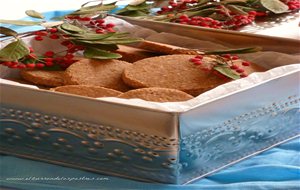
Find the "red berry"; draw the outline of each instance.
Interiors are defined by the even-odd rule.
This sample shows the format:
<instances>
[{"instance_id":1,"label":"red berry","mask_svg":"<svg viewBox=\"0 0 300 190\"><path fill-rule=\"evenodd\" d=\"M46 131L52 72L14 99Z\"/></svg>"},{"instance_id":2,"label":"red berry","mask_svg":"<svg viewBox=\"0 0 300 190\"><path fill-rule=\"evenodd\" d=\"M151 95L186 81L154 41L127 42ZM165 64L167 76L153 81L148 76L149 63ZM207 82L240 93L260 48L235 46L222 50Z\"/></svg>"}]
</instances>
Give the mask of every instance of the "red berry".
<instances>
[{"instance_id":1,"label":"red berry","mask_svg":"<svg viewBox=\"0 0 300 190\"><path fill-rule=\"evenodd\" d=\"M240 69L239 68L237 65L233 65L229 67L234 70Z\"/></svg>"},{"instance_id":2,"label":"red berry","mask_svg":"<svg viewBox=\"0 0 300 190\"><path fill-rule=\"evenodd\" d=\"M34 35L41 36L47 36L48 34L48 32L46 31L36 31L35 30Z\"/></svg>"},{"instance_id":3,"label":"red berry","mask_svg":"<svg viewBox=\"0 0 300 190\"><path fill-rule=\"evenodd\" d=\"M11 64L13 65L9 65L8 67L14 69L18 67L18 65L16 64Z\"/></svg>"},{"instance_id":4,"label":"red berry","mask_svg":"<svg viewBox=\"0 0 300 190\"><path fill-rule=\"evenodd\" d=\"M112 33L117 32L112 28L107 28L106 31Z\"/></svg>"},{"instance_id":5,"label":"red berry","mask_svg":"<svg viewBox=\"0 0 300 190\"><path fill-rule=\"evenodd\" d=\"M230 59L231 57L231 55L229 54L225 54L221 56L225 58L227 59Z\"/></svg>"},{"instance_id":6,"label":"red berry","mask_svg":"<svg viewBox=\"0 0 300 190\"><path fill-rule=\"evenodd\" d=\"M116 26L114 25L116 24L110 23L105 26L108 28L112 28Z\"/></svg>"},{"instance_id":7,"label":"red berry","mask_svg":"<svg viewBox=\"0 0 300 190\"><path fill-rule=\"evenodd\" d=\"M67 40L66 40L62 42L61 41L61 45L65 46L69 46L67 45L71 44L73 43Z\"/></svg>"},{"instance_id":8,"label":"red berry","mask_svg":"<svg viewBox=\"0 0 300 190\"><path fill-rule=\"evenodd\" d=\"M49 57L53 57L54 56L54 52L52 51L48 51L44 53L44 56Z\"/></svg>"},{"instance_id":9,"label":"red berry","mask_svg":"<svg viewBox=\"0 0 300 190\"><path fill-rule=\"evenodd\" d=\"M201 65L202 63L202 61L201 60L193 62L195 65Z\"/></svg>"},{"instance_id":10,"label":"red berry","mask_svg":"<svg viewBox=\"0 0 300 190\"><path fill-rule=\"evenodd\" d=\"M162 9L160 10L165 11L169 11L170 9L170 8L165 6L160 8Z\"/></svg>"},{"instance_id":11,"label":"red berry","mask_svg":"<svg viewBox=\"0 0 300 190\"><path fill-rule=\"evenodd\" d=\"M89 17L83 17L79 19L82 21L90 21L92 19Z\"/></svg>"},{"instance_id":12,"label":"red berry","mask_svg":"<svg viewBox=\"0 0 300 190\"><path fill-rule=\"evenodd\" d=\"M205 22L201 22L200 24L199 22L199 26L206 27L210 26Z\"/></svg>"},{"instance_id":13,"label":"red berry","mask_svg":"<svg viewBox=\"0 0 300 190\"><path fill-rule=\"evenodd\" d=\"M70 59L74 58L74 55L73 54L67 54L64 56L66 59Z\"/></svg>"},{"instance_id":14,"label":"red berry","mask_svg":"<svg viewBox=\"0 0 300 190\"><path fill-rule=\"evenodd\" d=\"M238 60L240 58L236 55L234 55L230 57L232 58L230 59L234 60Z\"/></svg>"},{"instance_id":15,"label":"red berry","mask_svg":"<svg viewBox=\"0 0 300 190\"><path fill-rule=\"evenodd\" d=\"M195 58L191 58L189 61L194 63L197 62L201 61L201 59L194 57Z\"/></svg>"},{"instance_id":16,"label":"red berry","mask_svg":"<svg viewBox=\"0 0 300 190\"><path fill-rule=\"evenodd\" d=\"M106 21L103 19L99 19L95 21L97 24L102 24Z\"/></svg>"},{"instance_id":17,"label":"red berry","mask_svg":"<svg viewBox=\"0 0 300 190\"><path fill-rule=\"evenodd\" d=\"M35 64L33 63L27 63L26 66L28 68L34 68L35 66Z\"/></svg>"},{"instance_id":18,"label":"red berry","mask_svg":"<svg viewBox=\"0 0 300 190\"><path fill-rule=\"evenodd\" d=\"M38 68L43 68L45 65L42 63L37 63L36 66Z\"/></svg>"},{"instance_id":19,"label":"red berry","mask_svg":"<svg viewBox=\"0 0 300 190\"><path fill-rule=\"evenodd\" d=\"M96 33L100 34L103 34L105 31L102 29L98 29L97 28Z\"/></svg>"},{"instance_id":20,"label":"red berry","mask_svg":"<svg viewBox=\"0 0 300 190\"><path fill-rule=\"evenodd\" d=\"M243 73L239 76L243 78L244 78L248 76L247 74Z\"/></svg>"},{"instance_id":21,"label":"red berry","mask_svg":"<svg viewBox=\"0 0 300 190\"><path fill-rule=\"evenodd\" d=\"M53 62L45 62L45 65L48 66L53 66L54 65Z\"/></svg>"},{"instance_id":22,"label":"red berry","mask_svg":"<svg viewBox=\"0 0 300 190\"><path fill-rule=\"evenodd\" d=\"M53 58L44 58L44 61L47 62L52 62L53 60Z\"/></svg>"},{"instance_id":23,"label":"red berry","mask_svg":"<svg viewBox=\"0 0 300 190\"><path fill-rule=\"evenodd\" d=\"M249 11L248 14L251 15L256 16L257 12L255 11Z\"/></svg>"},{"instance_id":24,"label":"red berry","mask_svg":"<svg viewBox=\"0 0 300 190\"><path fill-rule=\"evenodd\" d=\"M250 66L250 62L244 61L242 63L243 66Z\"/></svg>"},{"instance_id":25,"label":"red berry","mask_svg":"<svg viewBox=\"0 0 300 190\"><path fill-rule=\"evenodd\" d=\"M31 53L27 56L30 58L36 59L37 57L37 55L33 53Z\"/></svg>"},{"instance_id":26,"label":"red berry","mask_svg":"<svg viewBox=\"0 0 300 190\"><path fill-rule=\"evenodd\" d=\"M52 39L59 39L59 35L55 34L51 34L49 37Z\"/></svg>"},{"instance_id":27,"label":"red berry","mask_svg":"<svg viewBox=\"0 0 300 190\"><path fill-rule=\"evenodd\" d=\"M261 17L266 16L267 16L267 13L265 12L256 12L256 16L263 16Z\"/></svg>"},{"instance_id":28,"label":"red berry","mask_svg":"<svg viewBox=\"0 0 300 190\"><path fill-rule=\"evenodd\" d=\"M185 19L189 20L189 17L185 14L182 15L178 18L181 19Z\"/></svg>"},{"instance_id":29,"label":"red berry","mask_svg":"<svg viewBox=\"0 0 300 190\"><path fill-rule=\"evenodd\" d=\"M7 66L11 65L11 62L9 61L4 61L6 62L1 62L1 64Z\"/></svg>"},{"instance_id":30,"label":"red berry","mask_svg":"<svg viewBox=\"0 0 300 190\"><path fill-rule=\"evenodd\" d=\"M26 68L26 65L21 63L22 64L18 64L17 67L17 68L22 69Z\"/></svg>"},{"instance_id":31,"label":"red berry","mask_svg":"<svg viewBox=\"0 0 300 190\"><path fill-rule=\"evenodd\" d=\"M245 72L244 71L244 69L236 69L236 72L241 73Z\"/></svg>"},{"instance_id":32,"label":"red berry","mask_svg":"<svg viewBox=\"0 0 300 190\"><path fill-rule=\"evenodd\" d=\"M35 40L40 41L44 40L43 39L43 37L41 36L35 36Z\"/></svg>"},{"instance_id":33,"label":"red berry","mask_svg":"<svg viewBox=\"0 0 300 190\"><path fill-rule=\"evenodd\" d=\"M49 29L50 33L55 33L59 30L56 28L51 28Z\"/></svg>"},{"instance_id":34,"label":"red berry","mask_svg":"<svg viewBox=\"0 0 300 190\"><path fill-rule=\"evenodd\" d=\"M30 53L33 53L34 51L35 50L31 47L29 47Z\"/></svg>"}]
</instances>

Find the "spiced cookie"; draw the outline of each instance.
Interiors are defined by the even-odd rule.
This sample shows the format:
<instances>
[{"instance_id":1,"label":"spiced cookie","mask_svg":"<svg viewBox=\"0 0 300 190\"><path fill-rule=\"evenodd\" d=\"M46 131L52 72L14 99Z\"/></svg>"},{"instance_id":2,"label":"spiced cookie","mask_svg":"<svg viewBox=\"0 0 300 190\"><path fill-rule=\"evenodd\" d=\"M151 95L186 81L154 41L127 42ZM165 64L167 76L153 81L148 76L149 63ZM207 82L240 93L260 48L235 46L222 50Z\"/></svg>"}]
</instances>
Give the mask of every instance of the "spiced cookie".
<instances>
[{"instance_id":1,"label":"spiced cookie","mask_svg":"<svg viewBox=\"0 0 300 190\"><path fill-rule=\"evenodd\" d=\"M139 89L131 90L122 94L117 97L122 98L127 98L125 99L137 98L149 101L160 102L173 102L186 101L193 98L194 97L186 93L175 89L161 88L154 87L152 88L143 88Z\"/></svg>"},{"instance_id":2,"label":"spiced cookie","mask_svg":"<svg viewBox=\"0 0 300 190\"><path fill-rule=\"evenodd\" d=\"M128 46L122 45L118 45L119 49L115 51L123 56L122 57L122 58L119 59L125 61L132 63L142 59L148 58L150 57L157 56L157 54L146 50L141 49Z\"/></svg>"},{"instance_id":3,"label":"spiced cookie","mask_svg":"<svg viewBox=\"0 0 300 190\"><path fill-rule=\"evenodd\" d=\"M136 62L131 66L125 69L123 76L123 81L127 84L135 88L159 87L177 89L185 92L194 96L198 95L217 86L229 81L224 79L224 77L218 76L212 72L205 71L205 68L210 67L215 60L214 56L205 56L202 60L202 65L196 65L189 60L195 57L194 55L167 55L144 59ZM246 70L250 73L257 70L253 67L252 67Z\"/></svg>"},{"instance_id":4,"label":"spiced cookie","mask_svg":"<svg viewBox=\"0 0 300 190\"><path fill-rule=\"evenodd\" d=\"M199 52L196 50L180 47L167 44L165 44L157 42L149 41L145 40L141 42L140 42L138 46L139 48L144 49L150 51L156 52L162 54L168 55L175 54L184 54L193 55L197 55Z\"/></svg>"},{"instance_id":5,"label":"spiced cookie","mask_svg":"<svg viewBox=\"0 0 300 190\"><path fill-rule=\"evenodd\" d=\"M65 72L65 76L66 84L81 85L86 85L99 86L113 89L118 90L124 92L130 89L122 80L122 74L125 68L126 68L132 65L128 62L117 60L103 60L87 59L83 59L69 66Z\"/></svg>"},{"instance_id":6,"label":"spiced cookie","mask_svg":"<svg viewBox=\"0 0 300 190\"><path fill-rule=\"evenodd\" d=\"M62 86L50 89L53 91L66 93L84 96L96 98L101 97L114 97L118 96L122 94L121 92L115 90L97 86L79 85L65 85L67 86Z\"/></svg>"},{"instance_id":7,"label":"spiced cookie","mask_svg":"<svg viewBox=\"0 0 300 190\"><path fill-rule=\"evenodd\" d=\"M20 74L23 79L30 82L34 84L47 86L52 87L60 86L64 85L64 71L54 71L36 70L21 70Z\"/></svg>"}]
</instances>

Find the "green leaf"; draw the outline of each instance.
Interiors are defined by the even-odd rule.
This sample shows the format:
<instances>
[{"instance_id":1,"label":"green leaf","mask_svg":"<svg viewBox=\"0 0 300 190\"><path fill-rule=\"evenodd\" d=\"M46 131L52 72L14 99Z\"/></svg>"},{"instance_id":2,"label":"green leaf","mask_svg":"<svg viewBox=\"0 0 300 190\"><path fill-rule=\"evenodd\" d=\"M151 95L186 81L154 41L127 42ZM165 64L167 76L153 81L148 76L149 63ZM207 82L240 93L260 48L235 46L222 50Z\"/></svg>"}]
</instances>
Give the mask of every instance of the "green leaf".
<instances>
[{"instance_id":1,"label":"green leaf","mask_svg":"<svg viewBox=\"0 0 300 190\"><path fill-rule=\"evenodd\" d=\"M149 5L144 2L145 3L140 4L136 6L132 5L129 5L125 8L128 10L139 10L148 9L151 7Z\"/></svg>"},{"instance_id":2,"label":"green leaf","mask_svg":"<svg viewBox=\"0 0 300 190\"><path fill-rule=\"evenodd\" d=\"M97 12L106 11L110 11L118 7L115 5L98 5L96 6L82 7L82 8L74 12L70 13L70 15L80 15L91 14L95 14Z\"/></svg>"},{"instance_id":3,"label":"green leaf","mask_svg":"<svg viewBox=\"0 0 300 190\"><path fill-rule=\"evenodd\" d=\"M43 22L29 21L13 20L10 20L0 19L0 23L5 24L9 24L23 26L31 26L43 24L41 23Z\"/></svg>"},{"instance_id":4,"label":"green leaf","mask_svg":"<svg viewBox=\"0 0 300 190\"><path fill-rule=\"evenodd\" d=\"M15 37L19 34L17 32L11 29L4 27L0 27L0 34L2 34L6 36L13 36Z\"/></svg>"},{"instance_id":5,"label":"green leaf","mask_svg":"<svg viewBox=\"0 0 300 190\"><path fill-rule=\"evenodd\" d=\"M136 5L130 5L130 4L125 7L124 8L117 11L116 14L121 15L134 17L143 16L149 15L148 14L150 11L150 6L151 5L147 4L145 1L141 3Z\"/></svg>"},{"instance_id":6,"label":"green leaf","mask_svg":"<svg viewBox=\"0 0 300 190\"><path fill-rule=\"evenodd\" d=\"M205 55L212 55L229 54L240 54L251 53L260 51L263 49L260 47L251 47L247 48L243 48L235 49L224 50L208 51L204 52Z\"/></svg>"},{"instance_id":7,"label":"green leaf","mask_svg":"<svg viewBox=\"0 0 300 190\"><path fill-rule=\"evenodd\" d=\"M90 33L86 33L86 34L74 36L73 38L69 38L71 39L82 40L93 41L100 40L110 37L114 35L114 33L100 34Z\"/></svg>"},{"instance_id":8,"label":"green leaf","mask_svg":"<svg viewBox=\"0 0 300 190\"><path fill-rule=\"evenodd\" d=\"M94 48L89 48L89 47L85 49L84 53L84 57L88 58L99 59L117 59L122 57L121 55L116 53L112 53L108 51L103 50Z\"/></svg>"},{"instance_id":9,"label":"green leaf","mask_svg":"<svg viewBox=\"0 0 300 190\"><path fill-rule=\"evenodd\" d=\"M227 5L226 7L232 12L236 14L243 15L247 15L248 13L244 11L237 6L233 5Z\"/></svg>"},{"instance_id":10,"label":"green leaf","mask_svg":"<svg viewBox=\"0 0 300 190\"><path fill-rule=\"evenodd\" d=\"M49 20L57 21L61 21L65 19L65 16L55 16L57 17L53 17Z\"/></svg>"},{"instance_id":11,"label":"green leaf","mask_svg":"<svg viewBox=\"0 0 300 190\"><path fill-rule=\"evenodd\" d=\"M127 16L134 17L147 16L148 14L148 12L138 11L127 11L125 12L119 13L119 15Z\"/></svg>"},{"instance_id":12,"label":"green leaf","mask_svg":"<svg viewBox=\"0 0 300 190\"><path fill-rule=\"evenodd\" d=\"M279 0L260 0L261 3L263 7L264 7L268 10L276 14L278 14L288 12L289 8L288 6Z\"/></svg>"},{"instance_id":13,"label":"green leaf","mask_svg":"<svg viewBox=\"0 0 300 190\"><path fill-rule=\"evenodd\" d=\"M117 44L126 44L138 42L142 41L142 39L136 38L127 38L123 39L105 39L98 41L97 40L93 41L82 40L78 40L78 42L80 42L88 44L100 44L104 45Z\"/></svg>"},{"instance_id":14,"label":"green leaf","mask_svg":"<svg viewBox=\"0 0 300 190\"><path fill-rule=\"evenodd\" d=\"M134 6L138 6L146 4L146 0L132 0L129 4L129 5Z\"/></svg>"},{"instance_id":15,"label":"green leaf","mask_svg":"<svg viewBox=\"0 0 300 190\"><path fill-rule=\"evenodd\" d=\"M239 79L241 78L240 75L236 74L233 70L226 66L215 66L213 69L228 77L232 79Z\"/></svg>"},{"instance_id":16,"label":"green leaf","mask_svg":"<svg viewBox=\"0 0 300 190\"><path fill-rule=\"evenodd\" d=\"M222 3L225 4L238 3L246 3L249 1L247 0L223 0Z\"/></svg>"},{"instance_id":17,"label":"green leaf","mask_svg":"<svg viewBox=\"0 0 300 190\"><path fill-rule=\"evenodd\" d=\"M15 61L29 54L30 52L29 48L26 45L21 39L19 39L9 44L2 49L0 51L0 60L5 61Z\"/></svg>"},{"instance_id":18,"label":"green leaf","mask_svg":"<svg viewBox=\"0 0 300 190\"><path fill-rule=\"evenodd\" d=\"M34 18L44 19L45 18L44 15L43 15L40 13L34 10L27 10L25 11L26 15L27 15Z\"/></svg>"},{"instance_id":19,"label":"green leaf","mask_svg":"<svg viewBox=\"0 0 300 190\"><path fill-rule=\"evenodd\" d=\"M50 28L54 27L59 26L65 22L61 21L54 21L52 22L46 22L41 24L41 26L45 27L46 28Z\"/></svg>"},{"instance_id":20,"label":"green leaf","mask_svg":"<svg viewBox=\"0 0 300 190\"><path fill-rule=\"evenodd\" d=\"M207 16L217 11L216 10L215 8L205 8L207 9L203 9L198 11L189 11L185 12L186 15L191 16Z\"/></svg>"},{"instance_id":21,"label":"green leaf","mask_svg":"<svg viewBox=\"0 0 300 190\"><path fill-rule=\"evenodd\" d=\"M90 44L74 40L72 40L73 43L77 45L81 45L86 47L86 46L95 48L109 51L114 51L118 49L118 46L115 44L104 45L100 44Z\"/></svg>"},{"instance_id":22,"label":"green leaf","mask_svg":"<svg viewBox=\"0 0 300 190\"><path fill-rule=\"evenodd\" d=\"M74 25L67 23L65 23L61 25L61 29L65 30L72 33L83 33L86 31Z\"/></svg>"}]
</instances>

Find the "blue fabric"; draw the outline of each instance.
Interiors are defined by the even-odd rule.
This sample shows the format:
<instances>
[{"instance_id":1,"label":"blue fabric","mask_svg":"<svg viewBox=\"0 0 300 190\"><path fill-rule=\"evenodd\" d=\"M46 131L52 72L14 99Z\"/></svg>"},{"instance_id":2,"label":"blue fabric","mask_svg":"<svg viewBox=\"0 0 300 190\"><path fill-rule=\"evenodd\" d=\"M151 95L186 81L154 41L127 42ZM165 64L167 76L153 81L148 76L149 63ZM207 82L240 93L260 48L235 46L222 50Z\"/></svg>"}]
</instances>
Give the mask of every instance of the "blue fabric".
<instances>
[{"instance_id":1,"label":"blue fabric","mask_svg":"<svg viewBox=\"0 0 300 190\"><path fill-rule=\"evenodd\" d=\"M2 186L15 188L25 190L78 190L85 189L89 190L96 189L106 190L117 189L129 189L134 190L143 189L148 190L152 189L161 190L194 190L198 189L209 190L225 190L229 189L250 190L254 189L263 190L300 190L300 137L272 149L241 162L200 180L192 184L184 185L154 184L98 174L70 168L24 159L8 156L1 156L1 161L0 165L1 171L1 182ZM59 178L63 177L68 178L86 178L103 179L101 180L75 180L70 181L66 180L32 180L28 181L22 180L10 180L7 178L27 178L29 177Z\"/></svg>"},{"instance_id":2,"label":"blue fabric","mask_svg":"<svg viewBox=\"0 0 300 190\"><path fill-rule=\"evenodd\" d=\"M24 159L8 156L1 155L0 169L1 179L0 181L2 186L24 190L78 190L85 189L89 190L96 189L106 190L117 189L129 189L134 190L139 189L174 190L197 190L201 189L206 190L248 189L269 190L300 190L300 137L241 162L200 180L192 184L186 185L153 184L141 182L115 177L97 174L80 170ZM47 19L65 14L71 11L54 11L45 13ZM38 27L11 27L19 32L23 32L32 30L41 29ZM73 180L22 180L30 177L59 179L63 177ZM76 180L73 178L93 178L102 180ZM8 178L20 178L13 180Z\"/></svg>"}]
</instances>

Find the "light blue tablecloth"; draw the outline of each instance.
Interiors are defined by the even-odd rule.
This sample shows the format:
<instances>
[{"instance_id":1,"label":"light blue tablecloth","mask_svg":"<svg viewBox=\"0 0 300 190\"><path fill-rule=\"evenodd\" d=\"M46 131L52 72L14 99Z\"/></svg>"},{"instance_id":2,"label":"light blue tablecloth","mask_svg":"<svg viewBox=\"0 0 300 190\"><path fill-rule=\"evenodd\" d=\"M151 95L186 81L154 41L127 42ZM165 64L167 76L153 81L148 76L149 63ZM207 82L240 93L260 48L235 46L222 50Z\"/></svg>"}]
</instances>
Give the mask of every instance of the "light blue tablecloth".
<instances>
[{"instance_id":1,"label":"light blue tablecloth","mask_svg":"<svg viewBox=\"0 0 300 190\"><path fill-rule=\"evenodd\" d=\"M19 158L8 156L1 156L0 168L1 180L1 185L5 187L27 190L70 190L93 189L142 189L171 190L175 189L186 190L215 190L238 189L248 189L275 190L279 189L286 190L300 190L300 137L291 141L269 150L263 153L241 162L212 175L198 181L192 184L184 185L150 184L121 178L102 175L55 165ZM55 16L59 16L67 12L48 12L46 15L48 19ZM36 29L31 27L12 27L21 32ZM53 180L24 180L29 177L42 178L48 178ZM63 178L72 179L71 181L67 180L58 180ZM99 180L85 180L93 178Z\"/></svg>"},{"instance_id":2,"label":"light blue tablecloth","mask_svg":"<svg viewBox=\"0 0 300 190\"><path fill-rule=\"evenodd\" d=\"M134 190L143 189L148 190L152 189L159 190L217 190L238 189L242 190L246 189L265 190L300 190L300 138L296 139L269 150L263 153L241 162L196 182L192 184L186 185L153 184L141 182L115 177L97 174L50 164L29 160L8 156L1 156L1 161L0 165L1 171L1 185L25 190L80 190L85 189L89 190L96 189L106 190L121 189L130 189ZM40 177L58 179L63 177L71 179L74 178L96 178L101 180L74 180L70 181L66 180L32 180L28 181L24 180L10 179L8 178L27 178L30 177Z\"/></svg>"}]
</instances>

